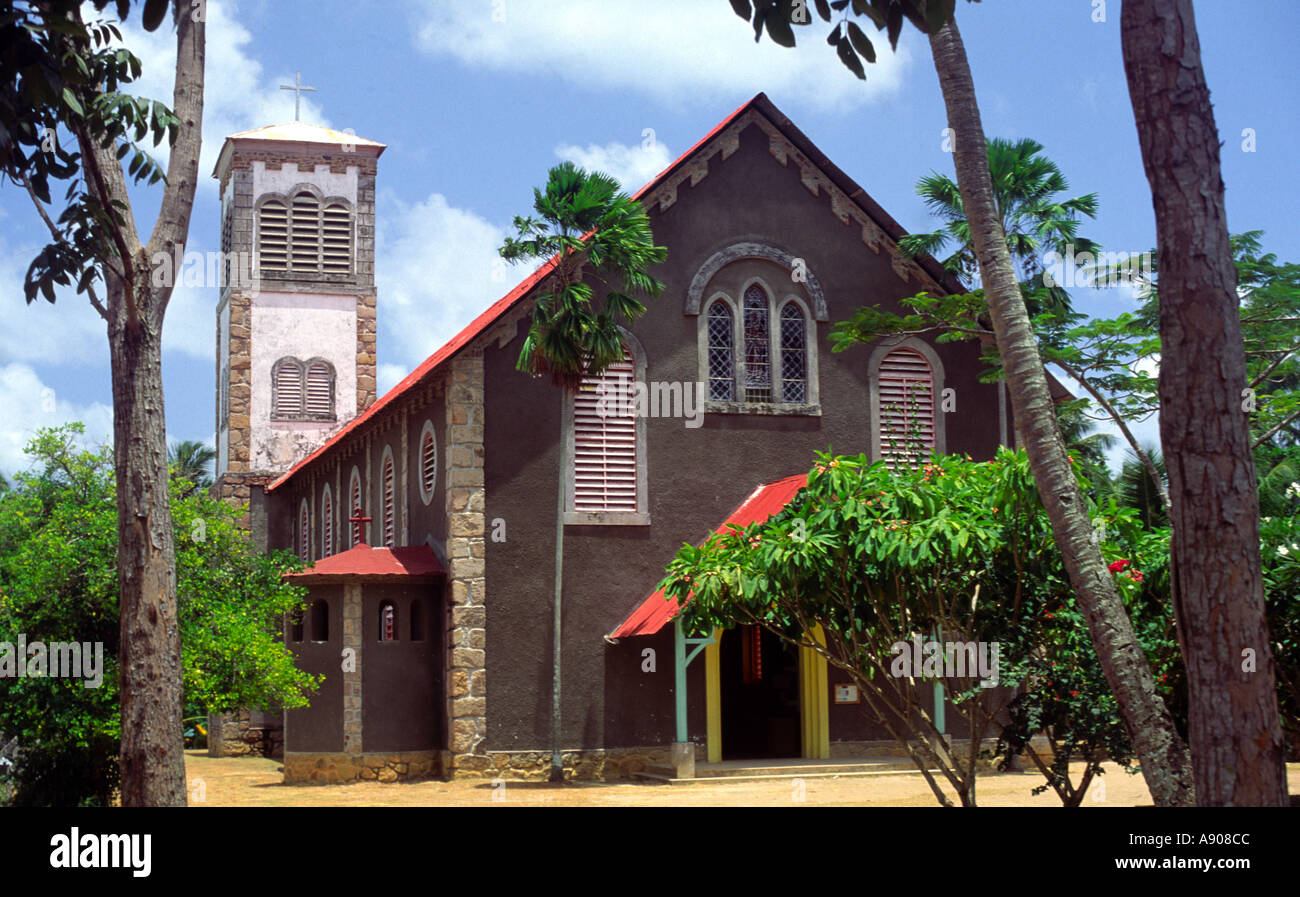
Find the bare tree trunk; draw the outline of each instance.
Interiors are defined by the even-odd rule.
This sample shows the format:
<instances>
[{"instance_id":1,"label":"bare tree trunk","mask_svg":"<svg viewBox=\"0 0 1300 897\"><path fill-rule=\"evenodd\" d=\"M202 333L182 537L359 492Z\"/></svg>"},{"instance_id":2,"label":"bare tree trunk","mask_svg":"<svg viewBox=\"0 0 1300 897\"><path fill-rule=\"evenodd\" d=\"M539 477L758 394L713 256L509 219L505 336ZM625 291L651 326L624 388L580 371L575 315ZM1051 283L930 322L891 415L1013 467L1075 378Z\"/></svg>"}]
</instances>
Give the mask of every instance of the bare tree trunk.
<instances>
[{"instance_id":1,"label":"bare tree trunk","mask_svg":"<svg viewBox=\"0 0 1300 897\"><path fill-rule=\"evenodd\" d=\"M141 246L128 200L126 178L112 146L103 148L83 130L77 133L89 188L105 206L120 202L122 220L108 230L113 258L103 259L113 389L121 652L121 802L123 806L185 806L186 796L182 724L182 676L161 363L161 342L165 312L179 271L155 286L150 268L157 258L177 258L183 254L198 176L205 66L205 28L201 8L179 0L173 6L177 35L177 56L172 111L180 118L157 222L148 244Z\"/></svg>"},{"instance_id":2,"label":"bare tree trunk","mask_svg":"<svg viewBox=\"0 0 1300 897\"><path fill-rule=\"evenodd\" d=\"M1124 64L1146 173L1152 191L1160 261L1160 428L1172 500L1172 584L1189 687L1189 732L1199 804L1285 806L1287 799L1283 741L1277 706L1272 653L1266 620L1259 549L1257 482L1244 400L1248 385L1238 312L1237 277L1227 228L1217 131L1201 61L1191 0L1124 0L1121 19Z\"/></svg>"},{"instance_id":3,"label":"bare tree trunk","mask_svg":"<svg viewBox=\"0 0 1300 897\"><path fill-rule=\"evenodd\" d=\"M1068 459L1047 386L1046 379L994 203L984 135L967 58L955 20L929 39L955 142L955 166L1004 367L1017 426L1071 581L1086 617L1094 647L1119 706L1153 800L1160 806L1189 805L1193 800L1193 782L1187 749L1175 728L1169 712L1155 691L1154 680L1111 576L1093 539L1093 528Z\"/></svg>"}]
</instances>

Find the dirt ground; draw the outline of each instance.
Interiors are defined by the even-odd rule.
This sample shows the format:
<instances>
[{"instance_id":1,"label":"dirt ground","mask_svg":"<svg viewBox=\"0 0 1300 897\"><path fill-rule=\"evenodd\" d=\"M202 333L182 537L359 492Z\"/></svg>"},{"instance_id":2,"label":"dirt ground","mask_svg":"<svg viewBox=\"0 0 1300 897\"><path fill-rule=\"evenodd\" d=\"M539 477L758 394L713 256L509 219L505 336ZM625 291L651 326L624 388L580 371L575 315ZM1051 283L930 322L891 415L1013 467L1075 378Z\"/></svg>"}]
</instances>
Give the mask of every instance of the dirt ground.
<instances>
[{"instance_id":1,"label":"dirt ground","mask_svg":"<svg viewBox=\"0 0 1300 897\"><path fill-rule=\"evenodd\" d=\"M397 784L363 783L339 786L283 786L278 761L256 758L209 758L203 750L185 752L191 806L591 806L939 806L936 799L918 772L889 772L871 776L777 781L675 785L627 782L554 785L509 781L495 785L488 780L429 781ZM982 806L1060 806L1060 801L1051 791L1033 796L1030 790L1044 781L1037 773L990 773L979 778L976 789L977 801ZM1084 807L1151 805L1151 800L1141 775L1130 775L1112 765L1101 779L1095 780L1084 800ZM1289 790L1294 795L1300 787L1300 764L1288 765ZM1081 764L1071 770L1077 782Z\"/></svg>"}]
</instances>

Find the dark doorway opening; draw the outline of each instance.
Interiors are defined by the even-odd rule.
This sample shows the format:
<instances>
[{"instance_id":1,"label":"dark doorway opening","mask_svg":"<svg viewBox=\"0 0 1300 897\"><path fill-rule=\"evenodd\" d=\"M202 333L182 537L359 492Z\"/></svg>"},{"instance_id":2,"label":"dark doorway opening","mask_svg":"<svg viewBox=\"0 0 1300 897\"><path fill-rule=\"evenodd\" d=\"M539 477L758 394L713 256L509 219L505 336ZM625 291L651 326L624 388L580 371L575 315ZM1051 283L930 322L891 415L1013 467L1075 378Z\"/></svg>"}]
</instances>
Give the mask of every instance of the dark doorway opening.
<instances>
[{"instance_id":1,"label":"dark doorway opening","mask_svg":"<svg viewBox=\"0 0 1300 897\"><path fill-rule=\"evenodd\" d=\"M724 760L799 757L801 752L797 649L760 627L741 626L723 631L720 647L720 672L722 731L722 756Z\"/></svg>"}]
</instances>

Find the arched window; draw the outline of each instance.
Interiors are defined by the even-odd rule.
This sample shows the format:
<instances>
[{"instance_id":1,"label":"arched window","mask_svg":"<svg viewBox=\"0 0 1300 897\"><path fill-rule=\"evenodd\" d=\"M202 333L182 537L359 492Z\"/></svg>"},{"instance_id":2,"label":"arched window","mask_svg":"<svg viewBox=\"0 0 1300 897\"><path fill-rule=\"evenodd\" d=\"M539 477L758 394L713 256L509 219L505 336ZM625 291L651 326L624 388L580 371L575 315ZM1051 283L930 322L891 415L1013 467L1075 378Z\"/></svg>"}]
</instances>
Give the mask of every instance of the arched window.
<instances>
[{"instance_id":1,"label":"arched window","mask_svg":"<svg viewBox=\"0 0 1300 897\"><path fill-rule=\"evenodd\" d=\"M290 640L295 643L300 643L304 641L304 613L300 608L291 612L290 621Z\"/></svg>"},{"instance_id":2,"label":"arched window","mask_svg":"<svg viewBox=\"0 0 1300 897\"><path fill-rule=\"evenodd\" d=\"M258 204L258 259L260 272L292 277L309 277L329 274L346 275L352 272L353 240L353 211L351 205L341 198L322 199L312 188L300 187L290 196L269 195Z\"/></svg>"},{"instance_id":3,"label":"arched window","mask_svg":"<svg viewBox=\"0 0 1300 897\"><path fill-rule=\"evenodd\" d=\"M324 599L317 599L312 603L310 612L311 638L312 642L329 642L329 602Z\"/></svg>"},{"instance_id":4,"label":"arched window","mask_svg":"<svg viewBox=\"0 0 1300 897\"><path fill-rule=\"evenodd\" d=\"M354 466L351 473L349 489L349 518L358 518L362 516L363 499L361 478L358 468ZM362 523L358 521L350 523L350 540L349 547L354 547L362 542Z\"/></svg>"},{"instance_id":5,"label":"arched window","mask_svg":"<svg viewBox=\"0 0 1300 897\"><path fill-rule=\"evenodd\" d=\"M392 601L382 601L379 606L379 641L396 641L398 637L397 609Z\"/></svg>"},{"instance_id":6,"label":"arched window","mask_svg":"<svg viewBox=\"0 0 1300 897\"><path fill-rule=\"evenodd\" d=\"M332 494L329 484L326 484L323 489L321 504L321 557L329 557L333 552L333 510Z\"/></svg>"},{"instance_id":7,"label":"arched window","mask_svg":"<svg viewBox=\"0 0 1300 897\"><path fill-rule=\"evenodd\" d=\"M382 469L382 521L383 543L385 547L391 548L395 546L396 533L395 528L395 497L394 464L391 448L386 448L383 456Z\"/></svg>"},{"instance_id":8,"label":"arched window","mask_svg":"<svg viewBox=\"0 0 1300 897\"><path fill-rule=\"evenodd\" d=\"M752 284L745 290L743 308L743 330L745 361L745 376L744 401L749 402L765 403L772 401L770 351L769 298L765 290L758 284Z\"/></svg>"},{"instance_id":9,"label":"arched window","mask_svg":"<svg viewBox=\"0 0 1300 897\"><path fill-rule=\"evenodd\" d=\"M305 416L312 419L333 419L334 413L335 372L332 364L321 359L314 359L306 365L304 410Z\"/></svg>"},{"instance_id":10,"label":"arched window","mask_svg":"<svg viewBox=\"0 0 1300 897\"><path fill-rule=\"evenodd\" d=\"M628 394L635 375L634 359L625 344L623 360L612 364L598 377L584 376L572 396L573 458L571 489L571 510L582 513L635 514L638 510L638 422L633 404L622 399Z\"/></svg>"},{"instance_id":11,"label":"arched window","mask_svg":"<svg viewBox=\"0 0 1300 897\"><path fill-rule=\"evenodd\" d=\"M425 641L425 628L423 599L416 597L411 603L410 619L411 623L411 641Z\"/></svg>"},{"instance_id":12,"label":"arched window","mask_svg":"<svg viewBox=\"0 0 1300 897\"><path fill-rule=\"evenodd\" d=\"M709 385L709 397L711 401L734 401L735 392L734 323L731 308L725 299L718 298L709 305L707 320L707 358Z\"/></svg>"},{"instance_id":13,"label":"arched window","mask_svg":"<svg viewBox=\"0 0 1300 897\"><path fill-rule=\"evenodd\" d=\"M298 552L301 559L305 562L310 560L310 514L307 500L303 499L300 506Z\"/></svg>"},{"instance_id":14,"label":"arched window","mask_svg":"<svg viewBox=\"0 0 1300 897\"><path fill-rule=\"evenodd\" d=\"M883 459L890 468L902 465L913 466L923 462L933 452L943 450L938 439L935 396L937 387L935 373L928 358L917 348L902 346L889 350L872 365L875 369L873 401L876 407L876 431L872 440L877 448L876 457Z\"/></svg>"},{"instance_id":15,"label":"arched window","mask_svg":"<svg viewBox=\"0 0 1300 897\"><path fill-rule=\"evenodd\" d=\"M802 309L794 301L787 301L782 308L780 316L782 402L790 403L803 403L807 401L807 377L806 324Z\"/></svg>"},{"instance_id":16,"label":"arched window","mask_svg":"<svg viewBox=\"0 0 1300 897\"><path fill-rule=\"evenodd\" d=\"M424 504L428 505L434 497L437 475L437 447L432 422L426 421L422 430L419 445L419 478L421 498Z\"/></svg>"},{"instance_id":17,"label":"arched window","mask_svg":"<svg viewBox=\"0 0 1300 897\"><path fill-rule=\"evenodd\" d=\"M335 372L333 365L324 359L314 358L306 361L287 356L276 361L272 368L272 398L271 419L283 421L302 420L334 420Z\"/></svg>"},{"instance_id":18,"label":"arched window","mask_svg":"<svg viewBox=\"0 0 1300 897\"><path fill-rule=\"evenodd\" d=\"M302 414L304 389L303 384L303 366L296 358L286 357L275 362L272 369L272 403L271 420L297 420Z\"/></svg>"}]
</instances>

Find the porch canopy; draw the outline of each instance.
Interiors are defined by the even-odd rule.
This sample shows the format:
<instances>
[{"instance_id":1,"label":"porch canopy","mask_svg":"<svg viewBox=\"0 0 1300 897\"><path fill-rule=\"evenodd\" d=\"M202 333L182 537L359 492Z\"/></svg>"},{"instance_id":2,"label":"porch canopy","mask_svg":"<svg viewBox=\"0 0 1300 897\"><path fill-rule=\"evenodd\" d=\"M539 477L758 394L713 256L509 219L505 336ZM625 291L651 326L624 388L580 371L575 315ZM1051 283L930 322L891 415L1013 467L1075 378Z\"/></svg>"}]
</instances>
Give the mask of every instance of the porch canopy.
<instances>
[{"instance_id":1,"label":"porch canopy","mask_svg":"<svg viewBox=\"0 0 1300 897\"><path fill-rule=\"evenodd\" d=\"M723 533L734 527L743 528L753 523L765 521L784 508L807 482L807 473L802 473L759 486L715 529L714 533ZM675 599L666 596L662 590L656 590L641 602L623 622L605 637L606 641L613 642L621 638L656 634L677 615L679 607Z\"/></svg>"},{"instance_id":2,"label":"porch canopy","mask_svg":"<svg viewBox=\"0 0 1300 897\"><path fill-rule=\"evenodd\" d=\"M360 544L344 552L320 559L301 572L285 574L284 578L297 584L308 585L344 582L408 583L415 582L433 582L445 576L445 571L435 554L427 545L386 548Z\"/></svg>"}]
</instances>

